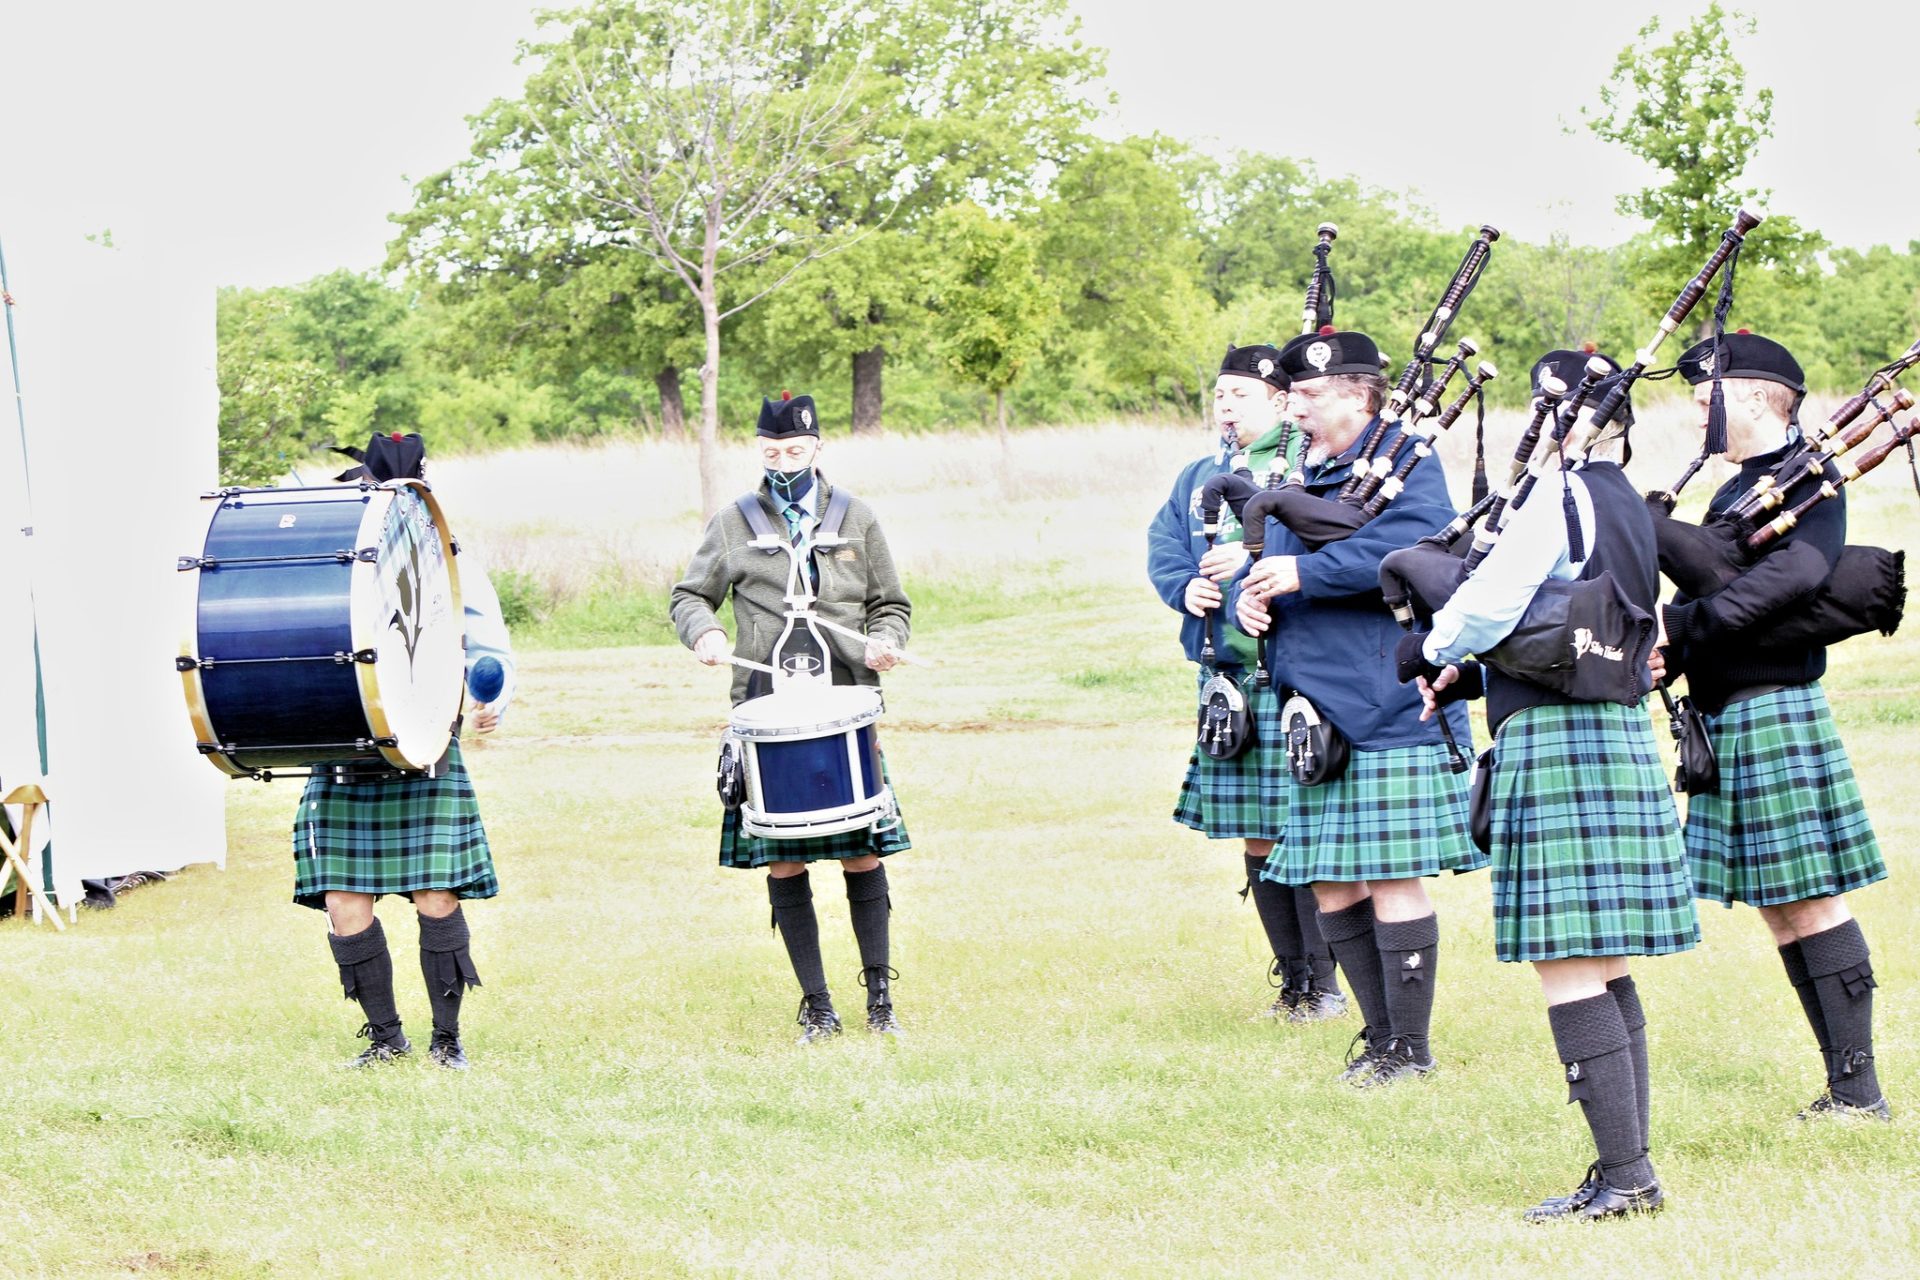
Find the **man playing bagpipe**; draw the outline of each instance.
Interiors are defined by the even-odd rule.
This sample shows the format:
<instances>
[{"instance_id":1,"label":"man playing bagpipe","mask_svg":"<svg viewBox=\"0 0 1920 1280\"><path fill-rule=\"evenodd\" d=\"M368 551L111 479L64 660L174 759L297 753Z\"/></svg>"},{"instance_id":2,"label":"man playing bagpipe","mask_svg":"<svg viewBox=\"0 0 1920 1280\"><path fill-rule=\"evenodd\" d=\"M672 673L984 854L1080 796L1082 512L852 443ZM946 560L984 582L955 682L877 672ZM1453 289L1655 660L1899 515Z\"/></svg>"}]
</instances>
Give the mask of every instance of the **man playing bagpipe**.
<instances>
[{"instance_id":1,"label":"man playing bagpipe","mask_svg":"<svg viewBox=\"0 0 1920 1280\"><path fill-rule=\"evenodd\" d=\"M361 1004L369 1046L347 1065L358 1067L390 1061L411 1051L395 1002L392 959L373 903L383 893L408 896L418 914L420 961L433 1015L428 1060L452 1070L469 1066L460 1038L459 1017L465 990L480 985L461 901L495 897L499 890L490 845L461 753L458 723L446 756L429 774L394 775L384 770L359 778L348 772L316 770L308 782L291 832L296 867L295 902L327 912L331 931L329 940L346 996ZM486 700L469 706L466 724L482 735L497 728L512 698L514 661L497 597L478 558L468 550L459 563L469 689L479 686L474 671L490 661L497 684ZM366 450L340 449L361 462L337 480L383 482L425 476L425 446L418 435L373 436Z\"/></svg>"},{"instance_id":2,"label":"man playing bagpipe","mask_svg":"<svg viewBox=\"0 0 1920 1280\"><path fill-rule=\"evenodd\" d=\"M1201 513L1203 486L1214 476L1243 470L1255 484L1284 477L1296 461L1298 433L1284 420L1287 383L1276 348L1261 344L1228 348L1216 380L1213 415L1220 432L1219 449L1184 468L1148 530L1148 574L1162 601L1182 614L1182 639L1188 659L1197 664L1203 700L1212 685L1223 699L1242 704L1242 741L1195 744L1174 812L1175 821L1215 839L1243 840L1246 883L1274 955L1271 976L1280 993L1258 1016L1301 1022L1339 1016L1346 1008L1331 953L1320 935L1312 890L1261 878L1274 844L1285 832L1290 788L1276 691L1255 681L1255 642L1223 621L1223 589L1248 562L1241 529L1229 508L1220 510L1217 527L1210 537Z\"/></svg>"},{"instance_id":3,"label":"man playing bagpipe","mask_svg":"<svg viewBox=\"0 0 1920 1280\"><path fill-rule=\"evenodd\" d=\"M881 528L866 502L836 490L815 467L823 445L813 399L783 394L781 401L764 400L756 433L765 478L756 490L722 509L709 522L684 578L672 590L671 613L679 637L705 665L729 661L728 638L715 613L731 593L738 638L732 654L750 664L765 664L784 628L791 558L749 546L759 525L801 549L820 618L867 637L863 644L829 628L824 658L835 685L879 685L879 674L894 667L909 637L911 609ZM719 855L721 866L742 869L767 868L772 914L802 991L799 1043L807 1044L841 1033L826 980L808 866L822 860L840 861L861 963L859 981L867 990L867 1030L876 1034L899 1034L891 996L889 885L882 858L912 847L900 820L830 835L776 838L747 833L737 807L724 813ZM735 671L731 694L734 705L767 692L765 675L743 664ZM834 534L831 550L817 543Z\"/></svg>"},{"instance_id":4,"label":"man playing bagpipe","mask_svg":"<svg viewBox=\"0 0 1920 1280\"><path fill-rule=\"evenodd\" d=\"M1574 1216L1593 1219L1659 1209L1663 1196L1649 1159L1649 1078L1644 1016L1627 960L1692 948L1698 936L1676 813L1642 701L1650 682L1642 678L1660 588L1652 519L1618 463L1589 457L1571 470L1561 467L1564 455L1550 457L1530 501L1515 507L1491 551L1433 618L1431 630L1405 636L1397 664L1401 680L1418 681L1427 713L1484 690L1494 745L1484 761L1497 956L1501 961L1534 963L1572 1100L1581 1101L1598 1153L1586 1179L1572 1195L1552 1198L1528 1211L1529 1221ZM1608 573L1645 624L1638 652L1602 644L1573 645L1574 662L1618 667L1631 691L1612 701L1583 700L1466 655L1497 650L1549 582L1595 582ZM1591 356L1555 350L1533 366L1537 409L1545 376L1574 386ZM1632 422L1625 404L1595 444L1609 454Z\"/></svg>"},{"instance_id":5,"label":"man playing bagpipe","mask_svg":"<svg viewBox=\"0 0 1920 1280\"><path fill-rule=\"evenodd\" d=\"M1439 925L1422 879L1445 870L1464 872L1486 864L1469 840L1465 789L1460 775L1450 771L1438 723L1422 721L1418 693L1394 682L1390 661L1401 630L1379 593L1380 562L1386 554L1437 530L1454 516L1439 458L1429 455L1413 467L1398 498L1350 535L1315 548L1277 520L1266 526L1262 555L1235 590L1235 619L1250 636L1271 635L1269 662L1273 686L1300 721L1289 725L1291 790L1285 835L1262 874L1281 883L1313 885L1321 928L1367 1021L1341 1079L1359 1086L1385 1085L1435 1069L1429 1042ZM1376 345L1362 333L1333 331L1299 336L1282 349L1281 368L1292 382L1288 409L1308 441L1302 477L1306 494L1330 499L1353 473L1363 437L1378 417L1387 390ZM1465 713L1456 707L1445 713L1456 737L1468 734ZM1388 451L1399 434L1397 426L1379 444Z\"/></svg>"},{"instance_id":6,"label":"man playing bagpipe","mask_svg":"<svg viewBox=\"0 0 1920 1280\"><path fill-rule=\"evenodd\" d=\"M1805 608L1841 556L1847 529L1844 488L1808 510L1735 581L1700 599L1679 595L1662 609L1664 674L1685 676L1718 762L1718 790L1690 796L1684 836L1698 898L1754 905L1770 932L1826 1063L1827 1091L1800 1114L1891 1117L1874 1068L1872 1010L1875 981L1867 943L1843 896L1888 874L1851 768L1819 683L1827 665L1826 648L1755 643L1782 620ZM1740 468L1709 501L1708 518L1725 511L1798 442L1797 410L1805 390L1801 368L1784 346L1743 331L1697 344L1678 361L1707 421L1715 378L1723 389L1726 456ZM1808 472L1785 496L1785 506L1839 474L1830 459L1819 478Z\"/></svg>"}]
</instances>

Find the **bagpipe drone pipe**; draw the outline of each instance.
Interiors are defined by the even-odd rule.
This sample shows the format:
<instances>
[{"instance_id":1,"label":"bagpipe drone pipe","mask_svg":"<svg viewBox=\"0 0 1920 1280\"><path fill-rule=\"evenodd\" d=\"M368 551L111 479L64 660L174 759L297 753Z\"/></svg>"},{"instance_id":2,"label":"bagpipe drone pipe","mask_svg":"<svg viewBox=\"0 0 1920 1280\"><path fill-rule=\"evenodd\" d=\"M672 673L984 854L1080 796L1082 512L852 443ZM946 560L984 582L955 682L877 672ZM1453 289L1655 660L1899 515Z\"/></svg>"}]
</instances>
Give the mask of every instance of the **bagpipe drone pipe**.
<instances>
[{"instance_id":1,"label":"bagpipe drone pipe","mask_svg":"<svg viewBox=\"0 0 1920 1280\"><path fill-rule=\"evenodd\" d=\"M1872 374L1863 390L1837 408L1825 426L1808 433L1731 505L1699 525L1672 517L1677 495L1705 461L1703 452L1671 488L1646 495L1654 521L1662 572L1692 599L1710 597L1764 563L1768 572L1821 579L1819 588L1774 619L1751 616L1732 605L1722 609L1721 625L1740 631L1767 622L1751 636L1755 649L1779 651L1829 645L1873 631L1892 636L1902 620L1905 600L1904 553L1863 545L1846 545L1829 572L1819 552L1806 544L1780 541L1813 509L1905 447L1914 463L1914 436L1920 433L1920 417L1896 424L1894 417L1914 407L1916 397L1893 381L1920 360L1920 343ZM1890 431L1876 443L1868 443L1884 425ZM1890 404L1878 398L1891 389Z\"/></svg>"},{"instance_id":2,"label":"bagpipe drone pipe","mask_svg":"<svg viewBox=\"0 0 1920 1280\"><path fill-rule=\"evenodd\" d=\"M1384 558L1380 575L1384 599L1409 630L1433 618L1497 544L1500 535L1558 458L1561 467L1577 466L1607 425L1626 412L1631 386L1653 362L1658 348L1686 319L1723 266L1727 269L1719 313L1731 302L1732 259L1760 218L1743 208L1699 272L1684 287L1631 367L1616 373L1596 357L1584 370L1581 385L1569 394L1558 379L1543 379L1543 395L1517 449L1504 492L1488 496L1439 532ZM1609 573L1591 579L1544 582L1508 638L1480 657L1497 669L1582 700L1637 704L1648 691L1647 661L1654 639L1654 619L1627 599ZM1585 642L1617 647L1627 654L1627 661L1585 665L1574 660L1580 630L1588 632ZM1482 517L1489 523L1463 556L1457 548Z\"/></svg>"}]
</instances>

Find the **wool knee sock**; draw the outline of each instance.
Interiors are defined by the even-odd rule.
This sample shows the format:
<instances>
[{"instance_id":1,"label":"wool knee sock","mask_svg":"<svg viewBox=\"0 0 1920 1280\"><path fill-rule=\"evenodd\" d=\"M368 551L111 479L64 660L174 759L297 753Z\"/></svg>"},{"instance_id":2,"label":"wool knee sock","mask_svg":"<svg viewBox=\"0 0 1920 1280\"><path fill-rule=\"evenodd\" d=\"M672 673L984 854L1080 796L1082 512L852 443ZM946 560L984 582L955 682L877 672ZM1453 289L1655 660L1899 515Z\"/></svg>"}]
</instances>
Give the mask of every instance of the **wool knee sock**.
<instances>
[{"instance_id":1,"label":"wool knee sock","mask_svg":"<svg viewBox=\"0 0 1920 1280\"><path fill-rule=\"evenodd\" d=\"M1580 1101L1595 1143L1599 1165L1609 1185L1624 1191L1650 1186L1656 1179L1648 1156L1642 1152L1636 1100L1636 1083L1628 1033L1617 1001L1610 991L1597 996L1550 1006L1548 1013L1558 1054L1565 1066L1570 1102Z\"/></svg>"},{"instance_id":2,"label":"wool knee sock","mask_svg":"<svg viewBox=\"0 0 1920 1280\"><path fill-rule=\"evenodd\" d=\"M1374 929L1393 1037L1403 1040L1416 1062L1426 1062L1430 1056L1428 1038L1430 1027L1439 936L1436 913L1408 921L1377 921Z\"/></svg>"},{"instance_id":3,"label":"wool knee sock","mask_svg":"<svg viewBox=\"0 0 1920 1280\"><path fill-rule=\"evenodd\" d=\"M329 934L329 943L341 977L345 997L358 1002L366 1018L366 1033L375 1043L398 1044L405 1040L395 1001L392 963L381 921L376 917L368 928L357 934L345 936Z\"/></svg>"},{"instance_id":4,"label":"wool knee sock","mask_svg":"<svg viewBox=\"0 0 1920 1280\"><path fill-rule=\"evenodd\" d=\"M419 916L421 966L431 1005L434 1031L457 1037L461 1004L465 989L482 985L469 951L470 933L461 908L457 904L453 912L444 917Z\"/></svg>"},{"instance_id":5,"label":"wool knee sock","mask_svg":"<svg viewBox=\"0 0 1920 1280\"><path fill-rule=\"evenodd\" d=\"M1873 991L1876 986L1868 946L1856 920L1849 920L1835 927L1800 940L1801 952L1818 997L1831 1045L1828 1053L1829 1087L1835 1099L1854 1106L1870 1106L1882 1098L1873 1059L1872 1024Z\"/></svg>"},{"instance_id":6,"label":"wool knee sock","mask_svg":"<svg viewBox=\"0 0 1920 1280\"><path fill-rule=\"evenodd\" d=\"M1804 1015L1813 1033L1824 1063L1833 1049L1816 987L1808 970L1800 942L1796 940L1778 948L1791 987L1802 1006Z\"/></svg>"},{"instance_id":7,"label":"wool knee sock","mask_svg":"<svg viewBox=\"0 0 1920 1280\"><path fill-rule=\"evenodd\" d=\"M862 968L862 983L866 986L868 1007L890 1003L890 940L889 935L890 893L885 866L881 864L866 872L848 872L844 875L852 925L859 949Z\"/></svg>"},{"instance_id":8,"label":"wool knee sock","mask_svg":"<svg viewBox=\"0 0 1920 1280\"><path fill-rule=\"evenodd\" d=\"M803 995L825 1000L828 992L821 955L817 918L814 910L809 875L804 872L792 877L769 877L768 885L774 923L781 935Z\"/></svg>"},{"instance_id":9,"label":"wool knee sock","mask_svg":"<svg viewBox=\"0 0 1920 1280\"><path fill-rule=\"evenodd\" d=\"M1391 1035L1391 1023L1379 951L1375 936L1376 925L1370 897L1336 912L1319 912L1318 919L1321 931L1339 964L1346 972L1351 989L1366 1021L1365 1032L1370 1048L1382 1048Z\"/></svg>"},{"instance_id":10,"label":"wool knee sock","mask_svg":"<svg viewBox=\"0 0 1920 1280\"><path fill-rule=\"evenodd\" d=\"M1301 936L1311 985L1314 990L1339 995L1341 989L1332 952L1320 931L1316 898L1309 886L1297 886L1292 889L1294 908Z\"/></svg>"},{"instance_id":11,"label":"wool knee sock","mask_svg":"<svg viewBox=\"0 0 1920 1280\"><path fill-rule=\"evenodd\" d=\"M1283 979L1286 989L1297 994L1304 989L1300 972L1304 948L1293 901L1293 887L1260 878L1268 860L1263 856L1248 854L1244 859L1248 875L1247 887L1276 962L1276 970Z\"/></svg>"},{"instance_id":12,"label":"wool knee sock","mask_svg":"<svg viewBox=\"0 0 1920 1280\"><path fill-rule=\"evenodd\" d=\"M1650 1151L1650 1080L1646 1033L1646 1020L1633 978L1628 975L1608 981L1607 986L1618 1005L1629 1040L1629 1051L1634 1068L1640 1145L1643 1154Z\"/></svg>"}]
</instances>

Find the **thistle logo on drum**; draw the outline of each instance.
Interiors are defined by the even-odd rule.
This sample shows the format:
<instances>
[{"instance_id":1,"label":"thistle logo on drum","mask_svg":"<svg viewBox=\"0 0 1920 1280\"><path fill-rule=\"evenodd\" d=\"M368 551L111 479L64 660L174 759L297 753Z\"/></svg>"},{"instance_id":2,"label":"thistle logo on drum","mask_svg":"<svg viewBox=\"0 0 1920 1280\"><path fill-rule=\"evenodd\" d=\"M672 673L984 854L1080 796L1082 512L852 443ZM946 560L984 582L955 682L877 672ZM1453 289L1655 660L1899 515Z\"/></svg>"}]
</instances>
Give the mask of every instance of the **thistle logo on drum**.
<instances>
[{"instance_id":1,"label":"thistle logo on drum","mask_svg":"<svg viewBox=\"0 0 1920 1280\"><path fill-rule=\"evenodd\" d=\"M423 594L420 589L419 544L410 537L407 550L408 558L394 581L400 603L388 621L388 628L400 632L408 655L410 670L414 664L419 640L424 627Z\"/></svg>"}]
</instances>

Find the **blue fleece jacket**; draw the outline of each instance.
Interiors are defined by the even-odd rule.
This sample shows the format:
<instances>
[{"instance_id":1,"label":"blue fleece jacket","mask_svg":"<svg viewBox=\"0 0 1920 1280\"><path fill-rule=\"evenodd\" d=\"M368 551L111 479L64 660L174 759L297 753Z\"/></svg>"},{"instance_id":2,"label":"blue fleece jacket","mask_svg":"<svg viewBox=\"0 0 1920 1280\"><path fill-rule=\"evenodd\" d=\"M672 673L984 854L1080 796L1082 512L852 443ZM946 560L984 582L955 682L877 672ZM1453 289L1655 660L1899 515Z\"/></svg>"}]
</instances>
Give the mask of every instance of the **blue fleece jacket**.
<instances>
[{"instance_id":1,"label":"blue fleece jacket","mask_svg":"<svg viewBox=\"0 0 1920 1280\"><path fill-rule=\"evenodd\" d=\"M1416 685L1398 683L1393 654L1403 631L1384 603L1379 586L1379 565L1385 555L1441 528L1456 515L1438 456L1429 456L1412 469L1404 490L1381 514L1346 538L1310 552L1301 540L1278 521L1268 521L1264 556L1297 556L1300 589L1267 602L1275 623L1269 658L1275 688L1290 687L1304 693L1357 749L1376 750L1441 742L1438 720L1420 723L1421 702ZM1315 496L1333 499L1350 475L1364 432L1342 455L1305 471L1305 489ZM1444 712L1463 748L1470 738L1466 707L1457 703ZM1227 615L1234 620L1241 586L1235 583ZM1401 433L1395 427L1379 445L1384 452Z\"/></svg>"},{"instance_id":2,"label":"blue fleece jacket","mask_svg":"<svg viewBox=\"0 0 1920 1280\"><path fill-rule=\"evenodd\" d=\"M1223 665L1233 663L1233 655L1225 644L1222 629L1227 625L1218 609L1209 614L1205 623L1185 610L1186 585L1199 574L1199 561L1208 549L1199 512L1201 491L1209 477L1231 471L1230 458L1216 452L1184 467L1166 501L1156 514L1148 529L1148 574L1154 589L1166 605L1180 614L1182 643L1187 660L1201 662L1204 625L1213 627L1217 661Z\"/></svg>"}]
</instances>

